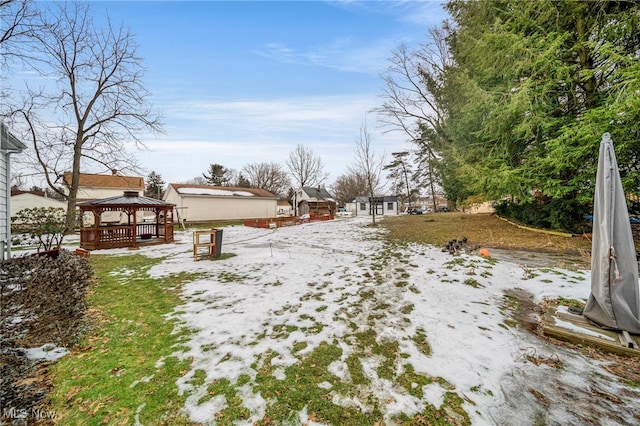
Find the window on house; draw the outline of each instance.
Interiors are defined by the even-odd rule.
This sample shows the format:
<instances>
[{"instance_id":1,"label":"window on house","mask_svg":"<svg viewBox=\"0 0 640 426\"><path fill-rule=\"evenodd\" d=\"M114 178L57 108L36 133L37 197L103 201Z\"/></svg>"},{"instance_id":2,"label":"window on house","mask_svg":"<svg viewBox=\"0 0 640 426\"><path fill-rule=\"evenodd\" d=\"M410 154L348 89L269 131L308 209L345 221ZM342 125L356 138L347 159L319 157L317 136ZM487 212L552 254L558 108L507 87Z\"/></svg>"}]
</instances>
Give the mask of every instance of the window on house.
<instances>
[{"instance_id":1,"label":"window on house","mask_svg":"<svg viewBox=\"0 0 640 426\"><path fill-rule=\"evenodd\" d=\"M388 202L387 205L387 210L394 210L393 202Z\"/></svg>"},{"instance_id":2,"label":"window on house","mask_svg":"<svg viewBox=\"0 0 640 426\"><path fill-rule=\"evenodd\" d=\"M366 210L366 203L362 202L360 204L360 210Z\"/></svg>"}]
</instances>

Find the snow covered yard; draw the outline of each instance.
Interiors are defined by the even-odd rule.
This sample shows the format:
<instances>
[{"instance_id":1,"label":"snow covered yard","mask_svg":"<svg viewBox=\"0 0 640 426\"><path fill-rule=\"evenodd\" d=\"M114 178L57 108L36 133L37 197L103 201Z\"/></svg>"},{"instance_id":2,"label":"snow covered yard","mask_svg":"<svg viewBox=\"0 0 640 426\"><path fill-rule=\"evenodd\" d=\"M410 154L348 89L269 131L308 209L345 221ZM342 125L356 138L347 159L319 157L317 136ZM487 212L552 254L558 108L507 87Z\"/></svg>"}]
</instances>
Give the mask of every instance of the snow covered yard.
<instances>
[{"instance_id":1,"label":"snow covered yard","mask_svg":"<svg viewBox=\"0 0 640 426\"><path fill-rule=\"evenodd\" d=\"M420 423L492 425L577 424L637 424L640 420L640 390L626 385L604 368L606 364L546 341L516 326L512 316L512 299L504 292L515 289L532 294L535 302L557 297L584 299L589 295L589 272L542 268L532 269L504 261L493 261L469 253L454 257L431 246L393 244L384 238L384 229L368 227L369 221L361 217L270 230L241 227L224 227L222 252L236 255L219 261L192 261L190 232L177 233L178 244L143 248L139 254L166 258L149 272L157 278L184 271L201 273L201 278L183 287L184 304L171 315L190 331L190 339L177 349L181 358L191 360L191 369L176 382L187 398L184 410L192 421L204 424L323 424L346 425Z\"/></svg>"}]
</instances>

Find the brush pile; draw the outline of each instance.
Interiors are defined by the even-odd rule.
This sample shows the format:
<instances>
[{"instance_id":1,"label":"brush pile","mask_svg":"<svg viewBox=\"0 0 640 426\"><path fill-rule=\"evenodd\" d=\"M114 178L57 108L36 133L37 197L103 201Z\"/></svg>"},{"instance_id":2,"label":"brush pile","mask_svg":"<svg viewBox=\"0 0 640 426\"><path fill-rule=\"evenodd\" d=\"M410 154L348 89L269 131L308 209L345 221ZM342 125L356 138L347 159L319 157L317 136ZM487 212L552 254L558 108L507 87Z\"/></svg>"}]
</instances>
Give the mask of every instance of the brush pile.
<instances>
[{"instance_id":1,"label":"brush pile","mask_svg":"<svg viewBox=\"0 0 640 426\"><path fill-rule=\"evenodd\" d=\"M467 237L463 236L460 240L456 239L451 239L453 240L448 241L442 249L442 252L447 252L453 255L457 255L462 252L466 252L468 249L467 245L468 241Z\"/></svg>"},{"instance_id":2,"label":"brush pile","mask_svg":"<svg viewBox=\"0 0 640 426\"><path fill-rule=\"evenodd\" d=\"M30 412L41 405L48 392L48 384L40 380L46 371L46 360L51 358L47 352L67 348L77 341L81 331L82 319L86 310L85 297L92 271L86 259L62 249L56 258L44 256L26 256L0 262L0 337L2 344L0 351L0 407L14 413L21 412ZM13 424L31 424L29 419L14 419L2 418ZM43 357L33 355L39 352Z\"/></svg>"}]
</instances>

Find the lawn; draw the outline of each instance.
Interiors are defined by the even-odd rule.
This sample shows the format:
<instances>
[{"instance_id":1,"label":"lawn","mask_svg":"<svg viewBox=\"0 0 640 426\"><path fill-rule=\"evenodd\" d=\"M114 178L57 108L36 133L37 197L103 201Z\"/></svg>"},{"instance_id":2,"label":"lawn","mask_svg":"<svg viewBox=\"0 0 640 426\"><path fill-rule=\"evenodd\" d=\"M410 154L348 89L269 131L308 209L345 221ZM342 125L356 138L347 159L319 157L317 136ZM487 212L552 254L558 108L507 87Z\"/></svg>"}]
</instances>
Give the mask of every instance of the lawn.
<instances>
[{"instance_id":1,"label":"lawn","mask_svg":"<svg viewBox=\"0 0 640 426\"><path fill-rule=\"evenodd\" d=\"M528 269L471 254L451 256L437 247L448 240L464 236L478 246L560 250L564 247L579 255L589 248L588 240L529 232L488 215L474 216L448 213L385 219L380 227L371 227L365 218L356 218L270 230L232 226L224 229L223 259L193 262L190 232L177 232L176 244L144 248L135 253L113 249L105 255L91 255L96 275L90 298L92 328L84 341L52 368L55 388L49 404L59 424L241 424L422 425L511 424L514 406L532 424L579 422L572 410L586 409L594 421L606 419L613 406L598 394L617 394L623 403L614 405L621 423L640 416L638 382L618 380L597 363L587 364L579 353L557 348L520 328L514 314L516 302L506 294L511 289L530 293L535 304L549 297L583 301L588 294L587 272L556 268ZM575 399L563 390L570 385Z\"/></svg>"},{"instance_id":2,"label":"lawn","mask_svg":"<svg viewBox=\"0 0 640 426\"><path fill-rule=\"evenodd\" d=\"M591 248L591 241L588 235L580 235L570 236L559 233L551 233L547 230L537 230L519 226L504 220L492 214L469 214L452 212L420 215L405 215L392 218L382 222L382 226L390 230L392 238L400 241L411 242L417 242L439 246L443 245L449 240L466 236L472 244L477 246L522 249L544 252L561 252L573 255L582 255L587 256Z\"/></svg>"}]
</instances>

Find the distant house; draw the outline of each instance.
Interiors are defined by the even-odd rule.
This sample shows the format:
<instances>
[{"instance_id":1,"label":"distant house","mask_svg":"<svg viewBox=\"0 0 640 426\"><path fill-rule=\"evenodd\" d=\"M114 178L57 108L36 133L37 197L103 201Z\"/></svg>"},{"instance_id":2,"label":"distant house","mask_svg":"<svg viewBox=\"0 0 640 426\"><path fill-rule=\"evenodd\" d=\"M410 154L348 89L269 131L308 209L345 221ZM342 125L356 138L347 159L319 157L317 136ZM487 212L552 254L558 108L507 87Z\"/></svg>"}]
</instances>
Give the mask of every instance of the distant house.
<instances>
[{"instance_id":1,"label":"distant house","mask_svg":"<svg viewBox=\"0 0 640 426\"><path fill-rule=\"evenodd\" d=\"M260 189L252 188L226 187L203 185L179 184L171 183L168 187L163 198L166 201L176 205L180 220L191 222L203 222L221 220L234 220L272 218L276 216L278 207L278 199L276 195Z\"/></svg>"},{"instance_id":2,"label":"distant house","mask_svg":"<svg viewBox=\"0 0 640 426\"><path fill-rule=\"evenodd\" d=\"M143 177L133 176L124 176L118 175L114 172L112 175L100 174L80 173L77 197L78 202L121 196L125 190L139 191L140 193L144 192L145 186ZM72 176L72 172L65 172L63 176L63 183L68 188L71 184Z\"/></svg>"},{"instance_id":3,"label":"distant house","mask_svg":"<svg viewBox=\"0 0 640 426\"><path fill-rule=\"evenodd\" d=\"M2 260L11 257L11 199L10 195L11 189L11 178L10 174L11 164L11 155L20 153L27 147L10 132L4 123L0 121L0 248L2 252L1 256Z\"/></svg>"},{"instance_id":4,"label":"distant house","mask_svg":"<svg viewBox=\"0 0 640 426\"><path fill-rule=\"evenodd\" d=\"M485 213L494 213L495 211L494 204L496 203L491 201L485 201L487 202L478 203L474 203L470 205L466 211L470 213L476 213L474 214Z\"/></svg>"},{"instance_id":5,"label":"distant house","mask_svg":"<svg viewBox=\"0 0 640 426\"><path fill-rule=\"evenodd\" d=\"M317 186L319 187L302 187L295 191L292 200L295 210L293 215L300 216L308 214L314 216L334 216L336 212L336 202L332 195L323 187Z\"/></svg>"},{"instance_id":6,"label":"distant house","mask_svg":"<svg viewBox=\"0 0 640 426\"><path fill-rule=\"evenodd\" d=\"M289 201L285 200L278 200L277 203L277 211L276 216L279 217L289 217L293 215L293 208Z\"/></svg>"},{"instance_id":7,"label":"distant house","mask_svg":"<svg viewBox=\"0 0 640 426\"><path fill-rule=\"evenodd\" d=\"M21 210L29 208L62 208L66 210L67 206L66 202L54 199L46 196L44 191L24 191L11 189L11 216L14 216Z\"/></svg>"},{"instance_id":8,"label":"distant house","mask_svg":"<svg viewBox=\"0 0 640 426\"><path fill-rule=\"evenodd\" d=\"M446 198L436 196L435 198L430 196L426 197L419 197L416 202L412 204L412 207L417 208L421 208L427 211L434 211L434 202L435 200L436 211L440 211L448 209L448 202Z\"/></svg>"},{"instance_id":9,"label":"distant house","mask_svg":"<svg viewBox=\"0 0 640 426\"><path fill-rule=\"evenodd\" d=\"M398 200L397 196L382 196L374 197L373 202L372 202L371 197L363 196L359 196L346 204L346 209L356 215L372 215L375 208L375 215L398 215Z\"/></svg>"}]
</instances>

